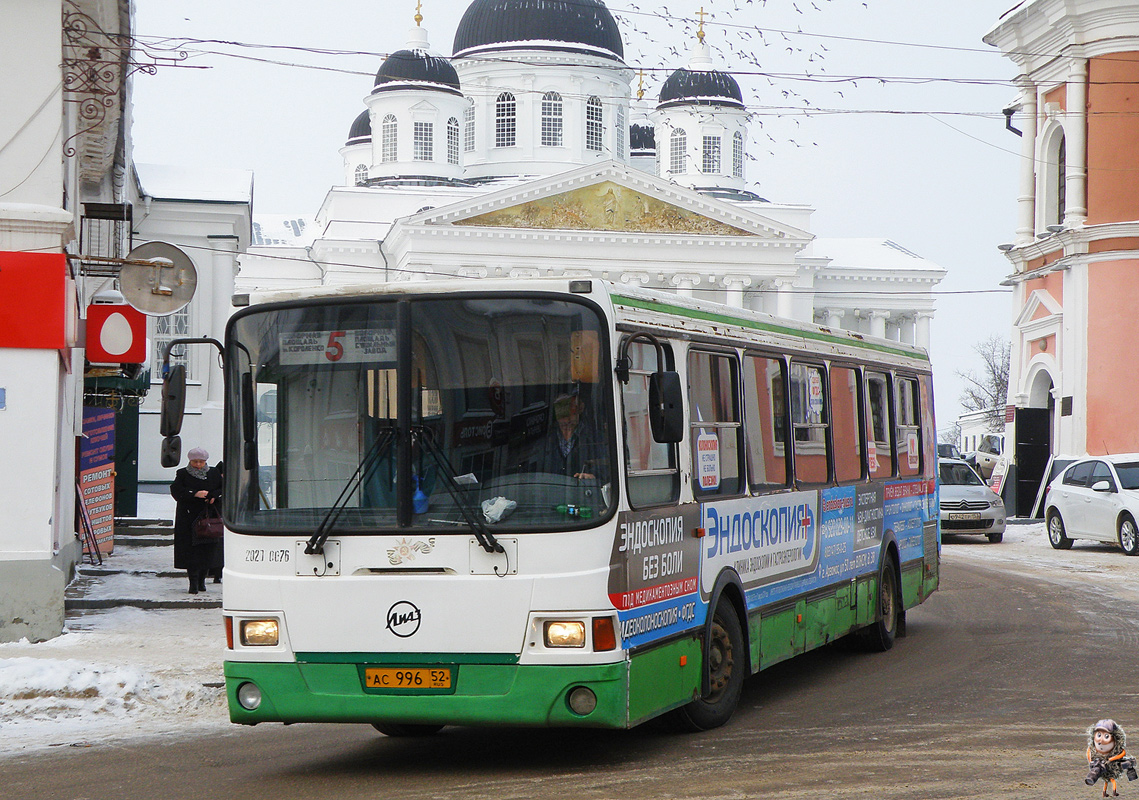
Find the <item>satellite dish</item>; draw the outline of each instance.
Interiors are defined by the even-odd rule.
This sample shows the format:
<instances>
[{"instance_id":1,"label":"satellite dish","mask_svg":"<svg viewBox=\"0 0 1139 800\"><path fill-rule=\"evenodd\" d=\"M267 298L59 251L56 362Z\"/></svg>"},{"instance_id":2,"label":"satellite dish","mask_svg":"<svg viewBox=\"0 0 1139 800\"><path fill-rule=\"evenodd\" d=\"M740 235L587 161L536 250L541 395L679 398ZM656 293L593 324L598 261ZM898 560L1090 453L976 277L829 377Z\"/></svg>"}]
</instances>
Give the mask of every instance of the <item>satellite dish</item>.
<instances>
[{"instance_id":1,"label":"satellite dish","mask_svg":"<svg viewBox=\"0 0 1139 800\"><path fill-rule=\"evenodd\" d=\"M154 316L165 316L175 313L186 306L194 296L197 285L196 270L191 260L181 249L164 242L150 242L135 248L128 254L119 274L119 288L127 303L144 314Z\"/></svg>"}]
</instances>

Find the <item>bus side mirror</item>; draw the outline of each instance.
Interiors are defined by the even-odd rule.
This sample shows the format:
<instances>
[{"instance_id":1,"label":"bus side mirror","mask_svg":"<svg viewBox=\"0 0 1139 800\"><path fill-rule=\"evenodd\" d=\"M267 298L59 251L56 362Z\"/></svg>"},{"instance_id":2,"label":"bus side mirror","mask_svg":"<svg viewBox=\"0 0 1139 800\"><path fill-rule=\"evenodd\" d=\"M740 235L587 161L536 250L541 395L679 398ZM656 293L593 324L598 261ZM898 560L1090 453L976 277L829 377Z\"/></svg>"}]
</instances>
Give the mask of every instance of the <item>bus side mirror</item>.
<instances>
[{"instance_id":1,"label":"bus side mirror","mask_svg":"<svg viewBox=\"0 0 1139 800\"><path fill-rule=\"evenodd\" d=\"M653 373L649 376L649 402L650 424L654 440L659 443L677 443L682 441L684 436L683 395L680 378L677 372L662 371Z\"/></svg>"},{"instance_id":2,"label":"bus side mirror","mask_svg":"<svg viewBox=\"0 0 1139 800\"><path fill-rule=\"evenodd\" d=\"M179 435L175 435L165 437L162 443L160 457L160 463L162 467L167 468L177 467L181 459L181 441Z\"/></svg>"},{"instance_id":3,"label":"bus side mirror","mask_svg":"<svg viewBox=\"0 0 1139 800\"><path fill-rule=\"evenodd\" d=\"M186 374L184 365L178 364L170 368L163 381L161 396L160 435L167 437L173 437L179 434L184 414L186 390Z\"/></svg>"},{"instance_id":4,"label":"bus side mirror","mask_svg":"<svg viewBox=\"0 0 1139 800\"><path fill-rule=\"evenodd\" d=\"M257 469L256 421L256 410L255 393L252 374L248 372L242 375L241 392L242 426L243 436L243 468L251 471Z\"/></svg>"}]
</instances>

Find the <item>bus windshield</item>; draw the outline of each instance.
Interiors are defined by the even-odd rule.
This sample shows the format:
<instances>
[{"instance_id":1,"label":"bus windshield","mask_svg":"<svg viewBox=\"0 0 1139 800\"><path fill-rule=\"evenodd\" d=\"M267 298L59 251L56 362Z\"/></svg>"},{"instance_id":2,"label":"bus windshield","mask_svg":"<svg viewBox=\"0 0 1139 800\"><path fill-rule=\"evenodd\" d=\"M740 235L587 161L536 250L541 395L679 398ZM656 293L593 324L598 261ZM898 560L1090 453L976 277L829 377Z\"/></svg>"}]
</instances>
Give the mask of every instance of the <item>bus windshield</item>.
<instances>
[{"instance_id":1,"label":"bus windshield","mask_svg":"<svg viewBox=\"0 0 1139 800\"><path fill-rule=\"evenodd\" d=\"M608 517L615 503L613 401L605 327L595 307L575 300L544 296L428 296L411 299L322 300L250 310L233 318L227 342L227 517L233 529L248 532L312 532L336 506L335 534L430 529L437 533L468 533L471 515L495 530L551 530L590 526Z\"/></svg>"}]
</instances>

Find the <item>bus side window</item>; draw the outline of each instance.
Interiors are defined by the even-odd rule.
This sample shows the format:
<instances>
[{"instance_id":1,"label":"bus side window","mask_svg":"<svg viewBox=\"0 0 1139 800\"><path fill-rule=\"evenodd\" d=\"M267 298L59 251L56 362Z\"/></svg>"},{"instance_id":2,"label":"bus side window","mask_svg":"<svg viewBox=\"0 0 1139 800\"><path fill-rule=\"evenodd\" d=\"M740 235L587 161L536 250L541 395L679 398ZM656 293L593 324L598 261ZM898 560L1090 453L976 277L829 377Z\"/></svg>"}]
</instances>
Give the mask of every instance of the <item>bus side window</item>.
<instances>
[{"instance_id":1,"label":"bus side window","mask_svg":"<svg viewBox=\"0 0 1139 800\"><path fill-rule=\"evenodd\" d=\"M638 341L629 346L628 352L631 362L629 383L622 385L622 396L624 411L627 482L630 504L634 508L677 502L679 496L680 478L677 462L676 444L655 442L652 434L649 417L649 375L658 370L656 349L650 343ZM666 369L671 369L669 344L664 343Z\"/></svg>"},{"instance_id":2,"label":"bus side window","mask_svg":"<svg viewBox=\"0 0 1139 800\"><path fill-rule=\"evenodd\" d=\"M900 378L896 379L895 390L896 437L898 457L899 475L909 477L921 474L922 464L921 443L922 439L918 413L919 405L917 381L911 378Z\"/></svg>"},{"instance_id":3,"label":"bus side window","mask_svg":"<svg viewBox=\"0 0 1139 800\"><path fill-rule=\"evenodd\" d=\"M828 481L827 427L828 423L824 369L820 366L792 363L791 368L790 395L794 450L795 477L798 483L809 484L822 484Z\"/></svg>"},{"instance_id":4,"label":"bus side window","mask_svg":"<svg viewBox=\"0 0 1139 800\"><path fill-rule=\"evenodd\" d=\"M931 375L921 375L919 379L920 416L922 429L924 476L928 478L933 478L936 471L936 444L937 440L933 412L933 380Z\"/></svg>"},{"instance_id":5,"label":"bus side window","mask_svg":"<svg viewBox=\"0 0 1139 800\"><path fill-rule=\"evenodd\" d=\"M859 399L861 395L861 381L859 371L855 368L831 366L830 374L832 430L836 481L843 483L862 479L861 437L859 421Z\"/></svg>"},{"instance_id":6,"label":"bus side window","mask_svg":"<svg viewBox=\"0 0 1139 800\"><path fill-rule=\"evenodd\" d=\"M742 492L741 458L742 454L742 428L738 398L738 367L735 355L690 351L688 361L689 401L693 467L693 486L697 497L736 495Z\"/></svg>"},{"instance_id":7,"label":"bus side window","mask_svg":"<svg viewBox=\"0 0 1139 800\"><path fill-rule=\"evenodd\" d=\"M745 419L747 432L748 468L749 482L753 490L781 488L787 486L789 481L787 453L785 449L787 438L787 412L785 394L785 368L781 359L747 355L744 359L744 373Z\"/></svg>"},{"instance_id":8,"label":"bus side window","mask_svg":"<svg viewBox=\"0 0 1139 800\"><path fill-rule=\"evenodd\" d=\"M866 372L867 402L866 407L866 430L868 470L869 478L884 478L893 476L893 450L891 432L889 388L888 380L886 374L875 372Z\"/></svg>"}]
</instances>

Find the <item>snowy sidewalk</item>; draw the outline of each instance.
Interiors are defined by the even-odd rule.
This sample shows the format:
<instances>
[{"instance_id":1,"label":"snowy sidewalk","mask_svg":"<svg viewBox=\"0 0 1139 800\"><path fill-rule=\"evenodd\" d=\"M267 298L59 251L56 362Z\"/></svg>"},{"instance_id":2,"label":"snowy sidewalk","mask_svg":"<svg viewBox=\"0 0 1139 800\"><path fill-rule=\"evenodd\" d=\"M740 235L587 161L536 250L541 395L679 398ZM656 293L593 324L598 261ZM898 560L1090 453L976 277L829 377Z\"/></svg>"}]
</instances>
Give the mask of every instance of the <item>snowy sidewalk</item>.
<instances>
[{"instance_id":1,"label":"snowy sidewalk","mask_svg":"<svg viewBox=\"0 0 1139 800\"><path fill-rule=\"evenodd\" d=\"M194 733L204 728L229 726L222 669L225 652L225 636L220 608L221 586L209 583L205 595L188 595L185 572L172 569L172 546L125 545L117 540L114 554L106 555L101 569L84 560L84 572L69 588L64 634L50 641L34 644L27 641L0 644L0 758L50 746L81 746L108 738ZM173 519L174 502L168 494L139 494L138 519ZM103 604L106 608L77 607Z\"/></svg>"}]
</instances>

